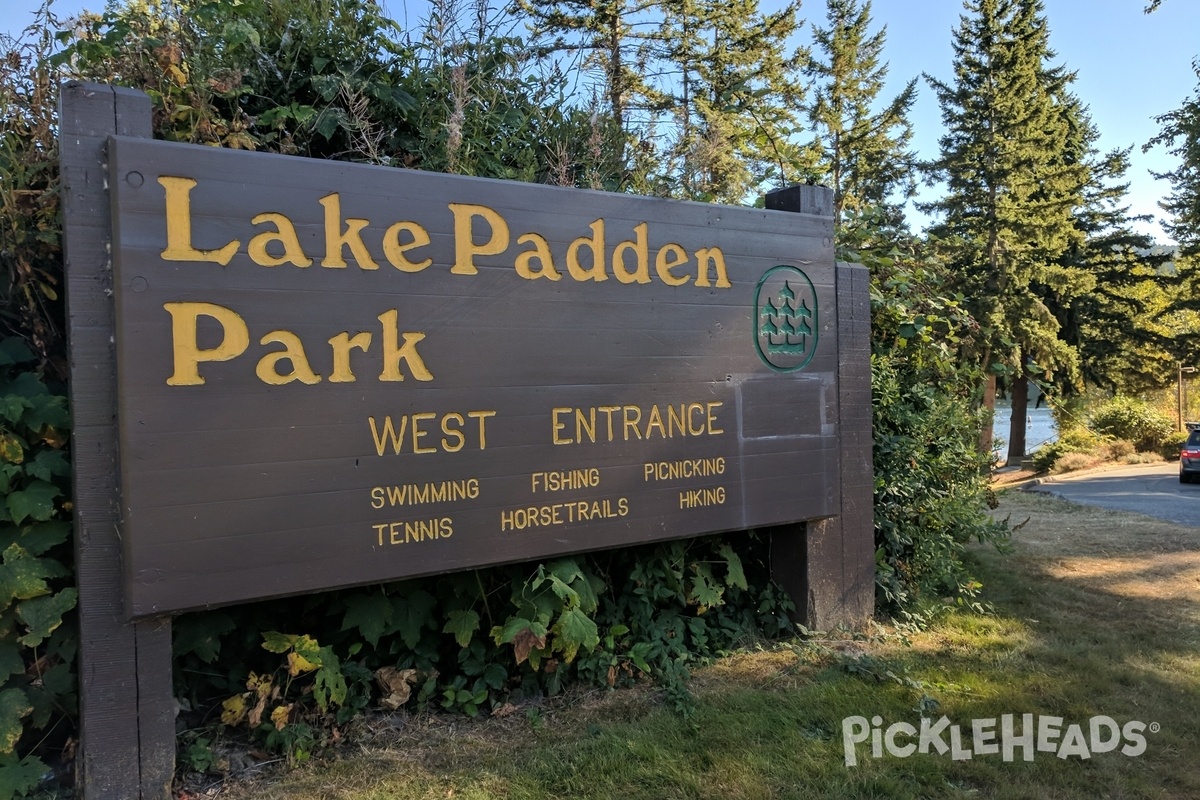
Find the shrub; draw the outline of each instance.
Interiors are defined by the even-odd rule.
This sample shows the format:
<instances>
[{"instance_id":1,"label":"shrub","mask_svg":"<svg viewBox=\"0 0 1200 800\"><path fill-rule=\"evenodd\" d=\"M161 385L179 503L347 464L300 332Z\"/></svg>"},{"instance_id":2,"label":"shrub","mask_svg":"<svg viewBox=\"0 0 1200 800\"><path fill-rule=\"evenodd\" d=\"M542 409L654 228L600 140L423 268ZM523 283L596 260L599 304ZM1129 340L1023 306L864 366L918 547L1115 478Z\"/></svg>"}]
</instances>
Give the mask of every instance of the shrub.
<instances>
[{"instance_id":1,"label":"shrub","mask_svg":"<svg viewBox=\"0 0 1200 800\"><path fill-rule=\"evenodd\" d=\"M1161 463L1164 459L1159 453L1145 452L1138 452L1122 458L1122 463L1131 464L1142 464Z\"/></svg>"},{"instance_id":2,"label":"shrub","mask_svg":"<svg viewBox=\"0 0 1200 800\"><path fill-rule=\"evenodd\" d=\"M1008 534L1004 526L989 519L985 507L991 499L985 457L978 452L978 440L983 421L978 409L983 374L967 354L979 327L950 291L945 267L923 255L921 244L910 240L886 241L880 225L860 215L842 233L841 259L865 264L871 271L874 495L877 597L880 609L918 623L948 602L972 603L980 585L970 573L963 557L970 541L1001 543Z\"/></svg>"},{"instance_id":3,"label":"shrub","mask_svg":"<svg viewBox=\"0 0 1200 800\"><path fill-rule=\"evenodd\" d=\"M1104 462L1104 458L1093 452L1070 452L1062 455L1055 463L1052 470L1055 474L1059 474L1088 468Z\"/></svg>"},{"instance_id":4,"label":"shrub","mask_svg":"<svg viewBox=\"0 0 1200 800\"><path fill-rule=\"evenodd\" d=\"M1033 456L1033 467L1040 472L1046 472L1052 470L1060 459L1064 456L1071 453L1093 453L1099 450L1104 444L1104 439L1088 428L1083 426L1072 426L1061 431L1057 440L1038 449Z\"/></svg>"},{"instance_id":5,"label":"shrub","mask_svg":"<svg viewBox=\"0 0 1200 800\"><path fill-rule=\"evenodd\" d=\"M1164 439L1159 452L1166 460L1174 460L1179 458L1179 454L1187 440L1190 433L1186 432L1173 432Z\"/></svg>"},{"instance_id":6,"label":"shrub","mask_svg":"<svg viewBox=\"0 0 1200 800\"><path fill-rule=\"evenodd\" d=\"M1116 397L1104 404L1091 415L1090 426L1100 434L1131 441L1139 451L1158 451L1173 431L1174 426L1170 418L1144 401L1127 397Z\"/></svg>"},{"instance_id":7,"label":"shrub","mask_svg":"<svg viewBox=\"0 0 1200 800\"><path fill-rule=\"evenodd\" d=\"M1131 456L1136 452L1136 448L1133 443L1125 439L1116 439L1104 445L1109 457L1114 460L1120 460L1125 459Z\"/></svg>"}]
</instances>

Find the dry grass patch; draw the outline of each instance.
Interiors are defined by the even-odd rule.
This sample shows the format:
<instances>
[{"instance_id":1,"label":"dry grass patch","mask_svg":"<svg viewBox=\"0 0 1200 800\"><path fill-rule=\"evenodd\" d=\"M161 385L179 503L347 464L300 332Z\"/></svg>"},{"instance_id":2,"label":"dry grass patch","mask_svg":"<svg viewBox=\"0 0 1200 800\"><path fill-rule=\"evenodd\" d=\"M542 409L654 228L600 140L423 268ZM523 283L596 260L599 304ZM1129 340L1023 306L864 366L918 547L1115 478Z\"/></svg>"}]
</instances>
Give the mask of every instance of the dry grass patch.
<instances>
[{"instance_id":1,"label":"dry grass patch","mask_svg":"<svg viewBox=\"0 0 1200 800\"><path fill-rule=\"evenodd\" d=\"M996 514L1022 526L1012 535L1016 558L1022 568L1117 598L1146 601L1146 609L1153 618L1164 622L1181 621L1200 626L1200 528L1182 526L1136 514L1077 505L1037 492L1011 492L1003 496Z\"/></svg>"}]
</instances>

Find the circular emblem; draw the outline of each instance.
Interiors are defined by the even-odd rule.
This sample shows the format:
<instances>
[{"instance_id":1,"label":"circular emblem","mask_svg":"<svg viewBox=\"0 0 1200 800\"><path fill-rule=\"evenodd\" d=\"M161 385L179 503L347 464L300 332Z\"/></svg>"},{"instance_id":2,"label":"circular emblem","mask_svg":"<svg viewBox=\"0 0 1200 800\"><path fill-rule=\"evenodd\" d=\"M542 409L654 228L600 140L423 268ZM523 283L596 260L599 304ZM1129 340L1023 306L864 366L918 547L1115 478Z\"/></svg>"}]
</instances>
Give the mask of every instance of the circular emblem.
<instances>
[{"instance_id":1,"label":"circular emblem","mask_svg":"<svg viewBox=\"0 0 1200 800\"><path fill-rule=\"evenodd\" d=\"M754 332L757 354L772 371L787 372L802 369L810 362L816 350L818 338L818 308L816 292L810 279L800 268L781 264L766 271L756 286Z\"/></svg>"}]
</instances>

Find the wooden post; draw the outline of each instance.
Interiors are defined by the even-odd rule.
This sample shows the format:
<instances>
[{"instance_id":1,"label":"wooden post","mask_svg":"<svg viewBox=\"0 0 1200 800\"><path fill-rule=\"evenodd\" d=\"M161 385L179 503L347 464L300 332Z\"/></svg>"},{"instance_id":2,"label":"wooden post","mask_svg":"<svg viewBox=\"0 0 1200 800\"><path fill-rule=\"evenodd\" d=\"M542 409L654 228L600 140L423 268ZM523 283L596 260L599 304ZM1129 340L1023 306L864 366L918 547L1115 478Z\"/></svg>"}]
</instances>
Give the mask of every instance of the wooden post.
<instances>
[{"instance_id":1,"label":"wooden post","mask_svg":"<svg viewBox=\"0 0 1200 800\"><path fill-rule=\"evenodd\" d=\"M871 618L874 606L874 551L869 276L864 266L837 264L836 275L838 362L838 402L840 513L827 519L770 528L773 578L793 597L800 622L813 629L828 630L841 624L858 628ZM830 245L833 237L833 191L825 187L797 185L767 194L766 208L828 217Z\"/></svg>"},{"instance_id":2,"label":"wooden post","mask_svg":"<svg viewBox=\"0 0 1200 800\"><path fill-rule=\"evenodd\" d=\"M151 108L147 94L103 85L70 82L60 92L60 161L62 188L71 406L73 415L74 511L79 627L79 681L81 743L77 763L77 786L85 800L169 799L174 767L175 734L171 676L171 627L169 618L130 623L124 601L119 509L117 412L114 307L112 295L111 224L106 147L110 135L151 137Z\"/></svg>"}]
</instances>

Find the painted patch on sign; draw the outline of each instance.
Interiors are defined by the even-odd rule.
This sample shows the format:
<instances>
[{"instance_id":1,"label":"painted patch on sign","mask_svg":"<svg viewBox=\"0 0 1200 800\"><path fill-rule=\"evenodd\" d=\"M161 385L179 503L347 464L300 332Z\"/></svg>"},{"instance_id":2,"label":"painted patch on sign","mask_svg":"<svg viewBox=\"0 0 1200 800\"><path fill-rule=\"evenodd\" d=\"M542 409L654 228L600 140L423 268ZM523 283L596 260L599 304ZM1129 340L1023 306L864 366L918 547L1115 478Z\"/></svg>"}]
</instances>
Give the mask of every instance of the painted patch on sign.
<instances>
[{"instance_id":1,"label":"painted patch on sign","mask_svg":"<svg viewBox=\"0 0 1200 800\"><path fill-rule=\"evenodd\" d=\"M758 355L767 366L778 372L789 372L802 369L810 362L815 353L818 340L818 305L816 293L811 281L801 269L787 265L779 265L767 270L757 284L755 296L755 342Z\"/></svg>"}]
</instances>

